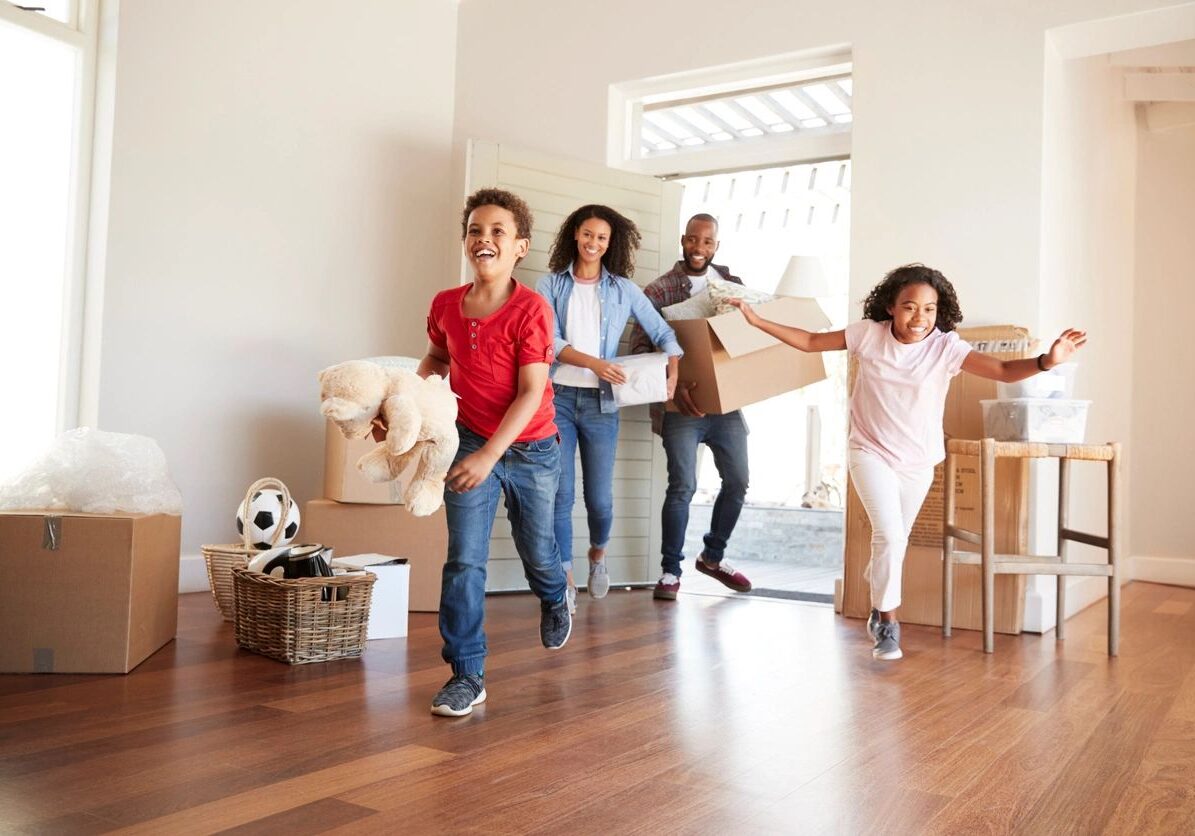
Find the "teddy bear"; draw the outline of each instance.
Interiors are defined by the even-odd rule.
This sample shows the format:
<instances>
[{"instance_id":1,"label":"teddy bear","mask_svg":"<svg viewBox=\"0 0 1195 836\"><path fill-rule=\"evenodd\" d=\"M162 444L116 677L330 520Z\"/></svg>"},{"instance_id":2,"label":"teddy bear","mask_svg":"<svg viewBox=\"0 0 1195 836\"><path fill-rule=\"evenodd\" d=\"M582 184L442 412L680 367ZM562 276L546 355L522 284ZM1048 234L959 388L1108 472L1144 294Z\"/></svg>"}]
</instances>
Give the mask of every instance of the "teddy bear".
<instances>
[{"instance_id":1,"label":"teddy bear","mask_svg":"<svg viewBox=\"0 0 1195 836\"><path fill-rule=\"evenodd\" d=\"M457 413L456 397L445 379L436 374L423 378L399 364L387 364L370 360L353 360L325 368L318 376L321 392L321 413L335 423L346 438L359 439L370 435L374 418L381 414L387 427L387 439L357 461L357 469L371 482L386 482L398 478L411 464L415 464L414 476L404 490L404 503L411 514L418 516L430 515L442 505L446 474L455 457L459 444L455 421Z\"/></svg>"}]
</instances>

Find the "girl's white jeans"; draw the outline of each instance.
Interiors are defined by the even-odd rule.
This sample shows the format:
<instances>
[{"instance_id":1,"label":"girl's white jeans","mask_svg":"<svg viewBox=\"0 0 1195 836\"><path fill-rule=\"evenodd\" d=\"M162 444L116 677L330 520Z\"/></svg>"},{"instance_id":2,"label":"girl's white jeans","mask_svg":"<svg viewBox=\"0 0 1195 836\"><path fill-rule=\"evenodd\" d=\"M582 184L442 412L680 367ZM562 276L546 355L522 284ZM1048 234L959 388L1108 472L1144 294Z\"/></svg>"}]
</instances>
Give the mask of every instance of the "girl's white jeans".
<instances>
[{"instance_id":1,"label":"girl's white jeans","mask_svg":"<svg viewBox=\"0 0 1195 836\"><path fill-rule=\"evenodd\" d=\"M864 576L870 581L872 607L883 613L896 609L901 603L902 570L910 531L933 480L934 467L897 470L872 452L851 448L849 458L849 469L852 482L872 524L871 558Z\"/></svg>"}]
</instances>

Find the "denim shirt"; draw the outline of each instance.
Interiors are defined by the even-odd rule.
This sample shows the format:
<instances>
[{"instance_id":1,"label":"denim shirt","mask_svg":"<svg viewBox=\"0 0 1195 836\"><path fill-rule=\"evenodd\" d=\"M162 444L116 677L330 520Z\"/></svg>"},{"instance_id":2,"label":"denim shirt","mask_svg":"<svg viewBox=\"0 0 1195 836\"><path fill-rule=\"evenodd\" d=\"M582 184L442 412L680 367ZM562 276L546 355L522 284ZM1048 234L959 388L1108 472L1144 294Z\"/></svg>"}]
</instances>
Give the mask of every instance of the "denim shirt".
<instances>
[{"instance_id":1,"label":"denim shirt","mask_svg":"<svg viewBox=\"0 0 1195 836\"><path fill-rule=\"evenodd\" d=\"M628 319L633 316L654 344L670 356L681 357L683 353L675 334L640 288L629 279L611 274L603 264L598 287L598 296L601 312L600 334L601 346L601 359L612 360L617 356L619 343ZM555 353L558 358L561 350L570 345L564 333L574 281L571 265L566 269L543 276L535 288L552 306L555 316ZM599 380L599 400L602 413L616 412L619 408L615 402L611 385L608 381ZM557 358L552 367L553 376L560 362Z\"/></svg>"}]
</instances>

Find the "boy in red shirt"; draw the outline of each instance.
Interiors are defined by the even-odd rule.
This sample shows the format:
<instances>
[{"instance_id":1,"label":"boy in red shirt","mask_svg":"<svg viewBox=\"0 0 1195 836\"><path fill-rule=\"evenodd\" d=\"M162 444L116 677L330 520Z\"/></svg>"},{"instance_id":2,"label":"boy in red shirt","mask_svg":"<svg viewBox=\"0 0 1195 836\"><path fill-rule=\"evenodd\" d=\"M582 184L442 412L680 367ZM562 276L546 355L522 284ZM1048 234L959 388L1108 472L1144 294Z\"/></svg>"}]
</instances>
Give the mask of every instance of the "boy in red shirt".
<instances>
[{"instance_id":1,"label":"boy in red shirt","mask_svg":"<svg viewBox=\"0 0 1195 836\"><path fill-rule=\"evenodd\" d=\"M432 714L461 717L485 700L484 663L487 651L483 627L486 568L491 530L500 494L504 495L514 541L532 590L541 601L540 641L551 651L563 647L571 633L572 623L565 598L566 578L555 551L553 512L559 472L559 450L549 369L553 359L554 331L551 307L541 296L512 278L515 265L529 252L532 214L523 200L507 191L485 188L468 197L462 217L462 248L475 274L472 283L436 294L428 316L429 347L418 373L446 375L458 397L460 448L446 479L445 504L449 536L447 561L444 567L439 622L444 644L442 656L452 666L452 676L432 701Z\"/></svg>"}]
</instances>

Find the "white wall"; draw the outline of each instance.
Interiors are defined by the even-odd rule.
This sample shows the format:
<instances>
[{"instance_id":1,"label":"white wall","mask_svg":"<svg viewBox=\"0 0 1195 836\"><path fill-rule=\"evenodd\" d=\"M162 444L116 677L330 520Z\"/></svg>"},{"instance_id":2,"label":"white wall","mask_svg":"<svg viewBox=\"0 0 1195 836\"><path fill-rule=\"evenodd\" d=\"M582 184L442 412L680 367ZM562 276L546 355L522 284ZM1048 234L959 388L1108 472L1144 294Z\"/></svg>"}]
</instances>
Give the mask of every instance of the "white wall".
<instances>
[{"instance_id":1,"label":"white wall","mask_svg":"<svg viewBox=\"0 0 1195 836\"><path fill-rule=\"evenodd\" d=\"M1075 398L1090 399L1086 438L1091 441L1119 441L1132 453L1132 387L1136 150L1137 129L1134 105L1122 97L1122 70L1111 65L1106 54L1067 60L1048 48L1043 89L1042 220L1040 281L1037 312L1027 322L1043 341L1042 351L1066 327L1086 328L1091 340L1079 354ZM1101 535L1107 531L1107 489L1105 464L1072 463L1069 527ZM1057 462L1034 463L1035 531L1040 539L1030 545L1035 553L1056 553ZM1055 624L1055 579L1041 577L1032 579L1026 613L1026 629L1045 632ZM1067 611L1074 613L1106 594L1106 580L1072 577L1068 582ZM1105 551L1071 543L1067 558L1094 562L1106 560ZM1124 558L1131 555L1129 530L1134 522L1126 502L1121 537ZM1122 467L1124 498L1132 497L1130 470ZM1124 561L1126 578L1132 563Z\"/></svg>"},{"instance_id":2,"label":"white wall","mask_svg":"<svg viewBox=\"0 0 1195 836\"><path fill-rule=\"evenodd\" d=\"M147 434L161 443L184 498L183 552L234 538L233 510L247 484L261 475L277 475L303 500L320 493L323 424L318 412L317 370L340 360L383 353L423 353L425 307L433 292L453 282L457 195L446 184L450 177L457 8L453 0L413 3L374 0L344 5L308 0L120 0L114 126L98 420L103 429Z\"/></svg>"},{"instance_id":3,"label":"white wall","mask_svg":"<svg viewBox=\"0 0 1195 836\"><path fill-rule=\"evenodd\" d=\"M1195 486L1195 388L1191 384L1191 369L1195 367L1195 342L1192 338L1190 298L1195 262L1195 125L1158 134L1142 129L1138 139L1136 275L1134 294L1132 481L1136 488L1128 506L1133 518L1131 553L1136 556L1136 577L1195 586L1195 523L1192 511Z\"/></svg>"}]
</instances>

